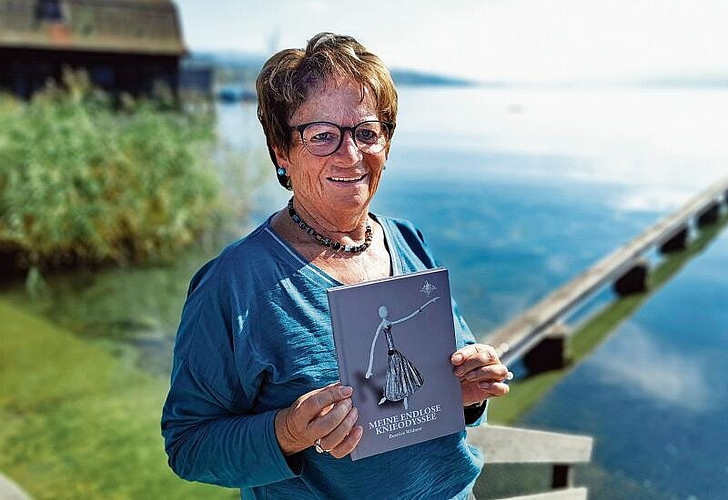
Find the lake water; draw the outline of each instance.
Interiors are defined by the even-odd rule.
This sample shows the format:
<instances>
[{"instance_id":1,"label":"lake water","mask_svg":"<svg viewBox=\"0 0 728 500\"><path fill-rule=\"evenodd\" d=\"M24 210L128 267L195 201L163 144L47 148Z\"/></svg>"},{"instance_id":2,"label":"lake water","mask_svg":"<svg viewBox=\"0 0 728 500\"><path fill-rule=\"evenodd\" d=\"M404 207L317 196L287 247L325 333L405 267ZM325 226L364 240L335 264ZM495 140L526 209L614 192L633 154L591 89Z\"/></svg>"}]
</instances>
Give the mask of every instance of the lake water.
<instances>
[{"instance_id":1,"label":"lake water","mask_svg":"<svg viewBox=\"0 0 728 500\"><path fill-rule=\"evenodd\" d=\"M728 128L728 89L507 89L424 89L400 88L400 116L389 160L373 211L413 220L422 230L442 264L450 268L453 293L472 329L482 335L514 316L728 172L725 132ZM606 340L591 357L575 369L519 424L524 426L593 435L596 439L593 460L576 478L587 482L593 498L728 499L728 379L723 356L728 350L728 283L724 271L728 257L728 235L723 234ZM264 143L252 106L220 107L220 133L240 149L262 151ZM258 192L257 221L283 205L289 194L272 182Z\"/></svg>"}]
</instances>

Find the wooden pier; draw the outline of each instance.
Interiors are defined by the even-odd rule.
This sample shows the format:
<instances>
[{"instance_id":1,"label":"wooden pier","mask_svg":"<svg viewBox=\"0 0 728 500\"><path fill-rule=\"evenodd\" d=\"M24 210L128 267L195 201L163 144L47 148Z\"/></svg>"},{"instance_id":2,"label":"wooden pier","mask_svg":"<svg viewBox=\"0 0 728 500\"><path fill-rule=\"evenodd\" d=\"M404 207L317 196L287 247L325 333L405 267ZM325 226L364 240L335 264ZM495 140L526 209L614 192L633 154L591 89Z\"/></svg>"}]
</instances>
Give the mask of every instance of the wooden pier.
<instances>
[{"instance_id":1,"label":"wooden pier","mask_svg":"<svg viewBox=\"0 0 728 500\"><path fill-rule=\"evenodd\" d=\"M546 492L509 498L504 500L587 500L587 488L574 486L574 466L591 460L593 437L489 425L484 425L467 429L467 441L484 451L488 464L552 464L551 490Z\"/></svg>"},{"instance_id":2,"label":"wooden pier","mask_svg":"<svg viewBox=\"0 0 728 500\"><path fill-rule=\"evenodd\" d=\"M663 218L632 240L621 246L588 269L500 328L485 337L484 342L495 346L506 365L521 358L531 374L566 367L566 341L571 332L566 322L570 314L605 287L611 285L619 297L646 291L649 268L646 258L646 253L654 249L664 254L688 248L691 233L720 220L721 207L728 202L728 177L725 177L689 200L676 212ZM574 465L591 461L593 437L487 425L468 429L468 441L485 451L488 463L505 464L541 463L552 464L551 491L509 498L508 500L587 500L587 488L574 486ZM700 234L694 244L698 244L712 229Z\"/></svg>"},{"instance_id":3,"label":"wooden pier","mask_svg":"<svg viewBox=\"0 0 728 500\"><path fill-rule=\"evenodd\" d=\"M662 254L686 248L691 228L699 229L703 226L717 221L722 205L728 202L728 177L724 177L689 200L676 212L663 218L636 237L602 259L588 269L500 328L485 337L485 342L496 347L504 363L511 363L525 355L535 362L535 371L561 367L563 359L563 349L568 328L561 322L581 304L607 285L611 284L620 296L645 290L646 277L649 270L644 256L650 249L657 248Z\"/></svg>"}]
</instances>

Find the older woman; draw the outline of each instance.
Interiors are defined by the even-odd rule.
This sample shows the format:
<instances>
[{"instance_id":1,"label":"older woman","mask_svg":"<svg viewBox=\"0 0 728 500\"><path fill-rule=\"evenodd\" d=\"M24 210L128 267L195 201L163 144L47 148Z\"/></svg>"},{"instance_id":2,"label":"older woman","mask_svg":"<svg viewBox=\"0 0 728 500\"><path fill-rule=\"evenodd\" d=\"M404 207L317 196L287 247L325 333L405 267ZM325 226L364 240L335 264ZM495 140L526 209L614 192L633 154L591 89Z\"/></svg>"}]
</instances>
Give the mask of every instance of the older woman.
<instances>
[{"instance_id":1,"label":"older woman","mask_svg":"<svg viewBox=\"0 0 728 500\"><path fill-rule=\"evenodd\" d=\"M466 444L464 433L447 436L354 462L347 456L357 445L363 433L351 400L352 388L339 385L326 291L331 286L365 281L435 267L435 262L417 229L408 222L369 213L369 206L381 179L396 123L397 95L388 70L380 60L351 37L322 33L311 39L305 50L282 50L266 62L258 79L259 115L279 182L294 193L289 203L250 234L231 245L198 272L191 283L176 342L171 386L163 413L162 428L171 467L183 478L241 488L244 498L467 498L483 464L479 451ZM451 357L455 375L460 378L466 423L481 420L487 398L507 394L509 387L502 382L508 374L492 348L477 343L455 308L458 350Z\"/></svg>"}]
</instances>

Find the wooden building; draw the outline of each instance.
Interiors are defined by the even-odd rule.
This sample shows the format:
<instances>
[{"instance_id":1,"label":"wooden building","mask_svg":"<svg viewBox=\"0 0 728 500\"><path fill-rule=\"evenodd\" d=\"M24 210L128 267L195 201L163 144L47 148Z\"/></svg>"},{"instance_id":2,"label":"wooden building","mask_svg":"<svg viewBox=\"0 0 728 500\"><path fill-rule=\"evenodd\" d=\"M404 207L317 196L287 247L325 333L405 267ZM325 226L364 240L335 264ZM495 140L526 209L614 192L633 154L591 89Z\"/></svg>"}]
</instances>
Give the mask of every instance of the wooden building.
<instances>
[{"instance_id":1,"label":"wooden building","mask_svg":"<svg viewBox=\"0 0 728 500\"><path fill-rule=\"evenodd\" d=\"M136 95L151 93L157 83L163 83L173 91L177 90L180 58L186 54L176 6L170 0L0 0L0 89L27 98L44 86L48 78L59 79L64 67L86 69L92 81L98 86L113 93L126 92Z\"/></svg>"}]
</instances>

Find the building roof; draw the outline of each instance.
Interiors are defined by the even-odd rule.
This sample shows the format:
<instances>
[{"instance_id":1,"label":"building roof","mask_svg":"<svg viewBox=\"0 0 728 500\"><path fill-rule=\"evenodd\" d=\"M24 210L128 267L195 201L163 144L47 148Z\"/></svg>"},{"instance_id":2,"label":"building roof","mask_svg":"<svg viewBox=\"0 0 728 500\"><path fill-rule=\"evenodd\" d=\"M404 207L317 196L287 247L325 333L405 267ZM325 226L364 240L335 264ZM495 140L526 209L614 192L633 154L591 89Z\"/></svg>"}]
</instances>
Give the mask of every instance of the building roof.
<instances>
[{"instance_id":1,"label":"building roof","mask_svg":"<svg viewBox=\"0 0 728 500\"><path fill-rule=\"evenodd\" d=\"M183 40L176 6L169 0L0 0L0 48L26 48L52 50L67 50L167 55L184 55L186 51Z\"/></svg>"}]
</instances>

